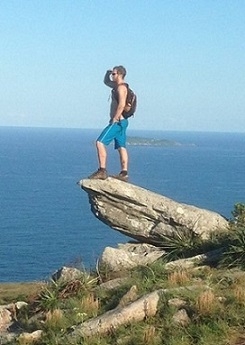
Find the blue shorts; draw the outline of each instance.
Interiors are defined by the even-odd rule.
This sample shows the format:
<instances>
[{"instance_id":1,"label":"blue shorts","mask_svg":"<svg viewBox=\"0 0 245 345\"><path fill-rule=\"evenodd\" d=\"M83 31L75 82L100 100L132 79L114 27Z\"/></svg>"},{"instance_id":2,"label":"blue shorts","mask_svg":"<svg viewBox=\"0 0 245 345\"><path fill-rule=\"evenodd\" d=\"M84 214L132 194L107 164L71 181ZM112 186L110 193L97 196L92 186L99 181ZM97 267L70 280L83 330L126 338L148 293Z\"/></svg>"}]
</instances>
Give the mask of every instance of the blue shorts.
<instances>
[{"instance_id":1,"label":"blue shorts","mask_svg":"<svg viewBox=\"0 0 245 345\"><path fill-rule=\"evenodd\" d=\"M114 139L114 149L118 149L122 147L126 148L126 131L128 124L128 119L124 119L120 121L112 124L110 124L106 127L104 129L101 133L97 140L105 145L109 145Z\"/></svg>"}]
</instances>

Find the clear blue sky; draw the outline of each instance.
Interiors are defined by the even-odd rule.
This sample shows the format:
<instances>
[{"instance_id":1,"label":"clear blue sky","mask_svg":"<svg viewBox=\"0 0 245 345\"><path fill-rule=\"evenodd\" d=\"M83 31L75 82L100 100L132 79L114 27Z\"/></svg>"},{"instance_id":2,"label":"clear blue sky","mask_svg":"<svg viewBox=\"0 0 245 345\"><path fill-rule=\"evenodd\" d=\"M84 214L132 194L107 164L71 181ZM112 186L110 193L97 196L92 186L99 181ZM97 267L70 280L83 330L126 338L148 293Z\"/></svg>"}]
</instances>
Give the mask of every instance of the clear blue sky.
<instances>
[{"instance_id":1,"label":"clear blue sky","mask_svg":"<svg viewBox=\"0 0 245 345\"><path fill-rule=\"evenodd\" d=\"M127 80L138 96L138 111L130 123L131 129L185 130L245 132L245 0L72 0L0 0L0 79L1 83L0 102L0 126L29 126L95 128L104 127L108 120L109 106L108 98L110 91L102 82L104 73L107 69L119 64L125 65L128 71Z\"/></svg>"}]
</instances>

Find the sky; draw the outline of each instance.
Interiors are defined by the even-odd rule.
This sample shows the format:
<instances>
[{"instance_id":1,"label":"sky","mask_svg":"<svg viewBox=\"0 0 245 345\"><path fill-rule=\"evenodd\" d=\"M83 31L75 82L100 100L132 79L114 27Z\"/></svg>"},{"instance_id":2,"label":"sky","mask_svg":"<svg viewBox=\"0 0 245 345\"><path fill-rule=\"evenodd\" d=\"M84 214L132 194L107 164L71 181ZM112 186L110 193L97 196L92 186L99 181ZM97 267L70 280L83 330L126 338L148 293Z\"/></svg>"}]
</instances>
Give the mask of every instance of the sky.
<instances>
[{"instance_id":1,"label":"sky","mask_svg":"<svg viewBox=\"0 0 245 345\"><path fill-rule=\"evenodd\" d=\"M124 65L127 70L126 80L138 96L138 107L134 118L130 118L130 128L135 129L190 131L245 132L245 0L84 0L0 0L0 80L1 84L0 101L0 126L56 127L75 128L103 128L108 122L110 89L103 84L103 78L106 71L116 65Z\"/></svg>"}]
</instances>

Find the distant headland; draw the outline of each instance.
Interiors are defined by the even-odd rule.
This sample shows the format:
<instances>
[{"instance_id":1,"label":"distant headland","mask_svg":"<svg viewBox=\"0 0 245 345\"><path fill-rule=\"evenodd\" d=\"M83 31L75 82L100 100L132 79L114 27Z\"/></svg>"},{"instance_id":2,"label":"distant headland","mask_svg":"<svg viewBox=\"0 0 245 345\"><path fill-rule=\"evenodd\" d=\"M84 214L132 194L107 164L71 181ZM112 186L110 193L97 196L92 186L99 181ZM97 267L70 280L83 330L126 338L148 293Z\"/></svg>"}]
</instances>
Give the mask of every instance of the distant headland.
<instances>
[{"instance_id":1,"label":"distant headland","mask_svg":"<svg viewBox=\"0 0 245 345\"><path fill-rule=\"evenodd\" d=\"M129 145L136 146L152 146L165 147L182 146L186 146L186 145L190 146L195 146L195 144L183 144L179 142L173 140L161 139L148 138L142 137L132 136L128 136L127 140L127 144Z\"/></svg>"}]
</instances>

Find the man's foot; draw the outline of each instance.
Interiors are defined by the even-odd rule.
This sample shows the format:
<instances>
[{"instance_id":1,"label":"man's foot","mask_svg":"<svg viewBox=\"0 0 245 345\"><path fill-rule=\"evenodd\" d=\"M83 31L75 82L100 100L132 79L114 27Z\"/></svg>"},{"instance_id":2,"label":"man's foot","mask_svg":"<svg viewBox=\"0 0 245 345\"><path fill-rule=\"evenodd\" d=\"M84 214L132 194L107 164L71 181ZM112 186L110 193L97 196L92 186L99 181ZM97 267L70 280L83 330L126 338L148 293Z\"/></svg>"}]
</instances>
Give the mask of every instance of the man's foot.
<instances>
[{"instance_id":1,"label":"man's foot","mask_svg":"<svg viewBox=\"0 0 245 345\"><path fill-rule=\"evenodd\" d=\"M122 171L117 175L113 175L112 177L125 182L128 182L128 175L127 171Z\"/></svg>"},{"instance_id":2,"label":"man's foot","mask_svg":"<svg viewBox=\"0 0 245 345\"><path fill-rule=\"evenodd\" d=\"M103 180L107 179L108 175L106 169L103 169L99 168L99 169L88 177L90 179L99 179Z\"/></svg>"}]
</instances>

